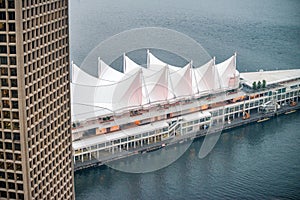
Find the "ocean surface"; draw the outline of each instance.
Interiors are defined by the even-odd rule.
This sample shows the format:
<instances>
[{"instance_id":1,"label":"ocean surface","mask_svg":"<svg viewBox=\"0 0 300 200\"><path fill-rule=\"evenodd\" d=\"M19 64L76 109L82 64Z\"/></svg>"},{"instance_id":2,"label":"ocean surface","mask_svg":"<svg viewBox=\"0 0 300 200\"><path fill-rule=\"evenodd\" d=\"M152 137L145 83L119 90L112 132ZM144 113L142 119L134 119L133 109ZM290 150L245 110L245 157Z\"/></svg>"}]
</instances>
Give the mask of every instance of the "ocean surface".
<instances>
[{"instance_id":1,"label":"ocean surface","mask_svg":"<svg viewBox=\"0 0 300 200\"><path fill-rule=\"evenodd\" d=\"M124 0L120 1L100 0L70 0L70 28L71 58L79 67L91 50L102 41L118 33L135 28L150 27L162 27L175 30L185 34L200 43L211 56L216 56L217 63L229 58L234 52L238 52L237 67L240 72L248 71L286 69L293 69L300 68L300 1L296 0L202 0L150 0ZM269 199L300 199L300 111L292 114L281 116L265 122L242 127L223 133L211 153L203 159L198 158L198 152L204 138L197 139L179 159L167 167L154 172L142 174L133 174L121 172L105 166L80 171L75 173L75 191L77 200L102 199ZM95 65L83 69L92 74L96 74Z\"/></svg>"}]
</instances>

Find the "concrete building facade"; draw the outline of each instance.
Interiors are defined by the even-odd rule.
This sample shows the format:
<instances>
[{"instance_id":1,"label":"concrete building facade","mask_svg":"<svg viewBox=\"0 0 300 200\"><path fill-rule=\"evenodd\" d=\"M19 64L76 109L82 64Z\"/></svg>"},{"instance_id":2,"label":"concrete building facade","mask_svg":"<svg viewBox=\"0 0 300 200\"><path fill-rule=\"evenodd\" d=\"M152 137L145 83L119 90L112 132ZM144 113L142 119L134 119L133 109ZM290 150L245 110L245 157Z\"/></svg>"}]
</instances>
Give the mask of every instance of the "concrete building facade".
<instances>
[{"instance_id":1,"label":"concrete building facade","mask_svg":"<svg viewBox=\"0 0 300 200\"><path fill-rule=\"evenodd\" d=\"M0 84L1 88L0 97L0 199L74 199L74 186L73 173L71 127L69 61L69 37L68 14L68 0L0 0Z\"/></svg>"}]
</instances>

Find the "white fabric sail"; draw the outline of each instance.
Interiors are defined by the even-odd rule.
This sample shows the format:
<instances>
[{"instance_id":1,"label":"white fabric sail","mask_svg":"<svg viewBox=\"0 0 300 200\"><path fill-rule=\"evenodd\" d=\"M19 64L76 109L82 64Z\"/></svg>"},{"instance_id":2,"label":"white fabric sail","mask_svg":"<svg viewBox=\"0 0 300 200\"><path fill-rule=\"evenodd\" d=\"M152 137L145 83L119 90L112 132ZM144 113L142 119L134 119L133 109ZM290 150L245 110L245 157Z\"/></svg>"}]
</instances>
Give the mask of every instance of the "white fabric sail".
<instances>
[{"instance_id":1,"label":"white fabric sail","mask_svg":"<svg viewBox=\"0 0 300 200\"><path fill-rule=\"evenodd\" d=\"M144 81L143 86L144 92L143 90L143 95L145 99L144 102L148 102L149 103L154 102L163 101L168 99L168 69L165 65L160 71L156 72L149 76L144 76Z\"/></svg>"},{"instance_id":2,"label":"white fabric sail","mask_svg":"<svg viewBox=\"0 0 300 200\"><path fill-rule=\"evenodd\" d=\"M124 73L119 72L103 62L100 58L98 61L98 78L89 75L74 64L72 64L71 102L72 106L72 115L74 120L84 120L90 118L95 117L109 113L117 112L135 107L148 104L157 103L161 101L168 101L188 97L194 95L201 95L205 93L212 93L220 90L237 88L239 84L239 73L236 69L236 55L215 66L214 58L204 65L197 68L192 68L192 64L190 63L183 67L179 67L171 66L161 61L148 52L148 68L144 68L133 61L124 54Z\"/></svg>"},{"instance_id":3,"label":"white fabric sail","mask_svg":"<svg viewBox=\"0 0 300 200\"><path fill-rule=\"evenodd\" d=\"M176 71L180 69L182 67L173 66L166 63L162 61L156 57L149 51L147 51L147 68L153 70L157 71L161 69L163 67L167 65L168 65L170 71Z\"/></svg>"},{"instance_id":4,"label":"white fabric sail","mask_svg":"<svg viewBox=\"0 0 300 200\"><path fill-rule=\"evenodd\" d=\"M238 87L239 85L239 74L237 70L236 69L236 54L233 55L233 56L223 62L216 65L216 68L220 77L221 88L222 87L224 89L233 89Z\"/></svg>"},{"instance_id":5,"label":"white fabric sail","mask_svg":"<svg viewBox=\"0 0 300 200\"><path fill-rule=\"evenodd\" d=\"M111 99L112 101L112 109L116 111L116 110L120 110L124 108L134 107L142 105L142 79L141 74L142 76L142 71L143 70L139 69L129 77L127 77L118 83L113 93L113 95ZM96 99L101 98L101 96L97 96Z\"/></svg>"},{"instance_id":6,"label":"white fabric sail","mask_svg":"<svg viewBox=\"0 0 300 200\"><path fill-rule=\"evenodd\" d=\"M98 79L102 80L101 85L110 84L120 81L124 76L124 74L116 70L108 65L103 61L99 58L98 59Z\"/></svg>"},{"instance_id":7,"label":"white fabric sail","mask_svg":"<svg viewBox=\"0 0 300 200\"><path fill-rule=\"evenodd\" d=\"M220 89L220 84L219 75L217 71L216 70L214 63L214 59L211 59L210 61L203 65L197 68L194 68L192 69L193 73L193 90L194 94L196 94L207 93L207 92Z\"/></svg>"},{"instance_id":8,"label":"white fabric sail","mask_svg":"<svg viewBox=\"0 0 300 200\"><path fill-rule=\"evenodd\" d=\"M75 64L72 61L72 68L71 66L72 72L72 83L80 84L84 85L95 86L99 84L99 79L87 73L81 69Z\"/></svg>"},{"instance_id":9,"label":"white fabric sail","mask_svg":"<svg viewBox=\"0 0 300 200\"><path fill-rule=\"evenodd\" d=\"M172 82L171 84L172 86L173 92L176 97L189 96L193 94L192 83L191 62L185 66L186 67L181 68L175 72L170 73L170 78Z\"/></svg>"},{"instance_id":10,"label":"white fabric sail","mask_svg":"<svg viewBox=\"0 0 300 200\"><path fill-rule=\"evenodd\" d=\"M132 60L124 54L123 57L123 68L124 74L126 74L133 70L135 70L143 68L143 67L138 64Z\"/></svg>"},{"instance_id":11,"label":"white fabric sail","mask_svg":"<svg viewBox=\"0 0 300 200\"><path fill-rule=\"evenodd\" d=\"M153 74L157 72L158 71L151 70L144 67L143 67L135 62L125 55L123 57L123 67L124 71L123 69L125 76L131 75L130 74L132 71L142 69L143 73L143 76L148 77L148 76L152 76ZM161 70L163 68L162 66Z\"/></svg>"}]
</instances>

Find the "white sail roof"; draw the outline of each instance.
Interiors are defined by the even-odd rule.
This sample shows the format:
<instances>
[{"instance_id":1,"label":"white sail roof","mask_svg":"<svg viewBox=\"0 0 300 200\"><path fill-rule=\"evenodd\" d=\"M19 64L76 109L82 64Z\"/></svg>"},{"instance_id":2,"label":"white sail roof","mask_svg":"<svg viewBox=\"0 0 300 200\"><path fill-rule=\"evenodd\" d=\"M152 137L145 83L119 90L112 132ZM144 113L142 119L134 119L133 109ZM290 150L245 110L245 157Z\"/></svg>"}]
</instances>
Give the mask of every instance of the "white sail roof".
<instances>
[{"instance_id":1,"label":"white sail roof","mask_svg":"<svg viewBox=\"0 0 300 200\"><path fill-rule=\"evenodd\" d=\"M144 76L143 89L144 89L143 94L145 98L145 102L149 103L167 100L168 98L169 87L168 84L168 69L166 65L165 67L161 68L161 70L156 72L149 76Z\"/></svg>"},{"instance_id":2,"label":"white sail roof","mask_svg":"<svg viewBox=\"0 0 300 200\"><path fill-rule=\"evenodd\" d=\"M158 71L159 70L163 67L168 65L169 69L173 71L176 71L180 69L182 67L173 66L166 63L162 61L156 57L148 50L147 53L147 68L149 69Z\"/></svg>"},{"instance_id":3,"label":"white sail roof","mask_svg":"<svg viewBox=\"0 0 300 200\"><path fill-rule=\"evenodd\" d=\"M123 68L124 74L126 74L133 70L135 70L143 68L143 67L138 64L132 60L124 54L123 57Z\"/></svg>"},{"instance_id":4,"label":"white sail roof","mask_svg":"<svg viewBox=\"0 0 300 200\"><path fill-rule=\"evenodd\" d=\"M117 84L115 89L111 98L112 104L112 109L115 110L119 110L123 108L134 107L142 105L142 80L141 76L142 74L142 70L140 69L134 72L131 76L127 77L121 81ZM96 95L96 100L100 99L102 95Z\"/></svg>"},{"instance_id":5,"label":"white sail roof","mask_svg":"<svg viewBox=\"0 0 300 200\"><path fill-rule=\"evenodd\" d=\"M190 63L185 66L186 67L181 68L175 72L170 73L171 86L170 84L170 86L173 91L173 92L176 97L187 96L193 95L192 82L191 63Z\"/></svg>"},{"instance_id":6,"label":"white sail roof","mask_svg":"<svg viewBox=\"0 0 300 200\"><path fill-rule=\"evenodd\" d=\"M72 71L72 83L76 83L78 84L94 86L98 85L99 79L90 75L81 69L75 64L72 61L72 67L71 65Z\"/></svg>"},{"instance_id":7,"label":"white sail roof","mask_svg":"<svg viewBox=\"0 0 300 200\"><path fill-rule=\"evenodd\" d=\"M217 70L219 74L221 86L224 90L226 88L229 89L233 89L238 87L239 83L239 74L237 70L236 69L236 54L233 55L233 56L223 62L216 65L215 65Z\"/></svg>"},{"instance_id":8,"label":"white sail roof","mask_svg":"<svg viewBox=\"0 0 300 200\"><path fill-rule=\"evenodd\" d=\"M210 91L217 90L220 88L220 84L219 75L217 71L216 70L214 63L214 59L211 59L209 62L197 68L193 68L193 90L195 94L200 93L200 94L206 92Z\"/></svg>"},{"instance_id":9,"label":"white sail roof","mask_svg":"<svg viewBox=\"0 0 300 200\"><path fill-rule=\"evenodd\" d=\"M124 68L124 73L117 71L99 59L98 62L98 77L94 77L86 73L74 64L72 65L73 73L72 71L73 80L71 86L71 93L72 111L73 119L81 120L109 113L117 112L134 107L143 105L156 103L161 101L174 100L178 98L209 93L222 89L231 89L237 87L239 82L239 74L236 70L236 55L217 65L214 64L214 58L203 66L196 68L192 68L192 64L190 63L183 67L179 67L171 66L161 61L148 52L148 68L145 68L136 63L125 55L123 60Z\"/></svg>"},{"instance_id":10,"label":"white sail roof","mask_svg":"<svg viewBox=\"0 0 300 200\"><path fill-rule=\"evenodd\" d=\"M132 70L136 70L140 69L142 70L143 80L142 85L143 85L142 89L143 93L143 103L149 103L167 100L169 95L168 96L169 90L169 80L168 78L169 70L167 66L168 65L160 66L154 70L153 69L145 68L136 63L124 54L123 58L124 71L125 75L128 75Z\"/></svg>"},{"instance_id":11,"label":"white sail roof","mask_svg":"<svg viewBox=\"0 0 300 200\"><path fill-rule=\"evenodd\" d=\"M102 85L107 84L111 84L120 81L124 76L124 74L116 70L108 65L103 61L99 58L98 59L98 79L102 80L101 86Z\"/></svg>"}]
</instances>

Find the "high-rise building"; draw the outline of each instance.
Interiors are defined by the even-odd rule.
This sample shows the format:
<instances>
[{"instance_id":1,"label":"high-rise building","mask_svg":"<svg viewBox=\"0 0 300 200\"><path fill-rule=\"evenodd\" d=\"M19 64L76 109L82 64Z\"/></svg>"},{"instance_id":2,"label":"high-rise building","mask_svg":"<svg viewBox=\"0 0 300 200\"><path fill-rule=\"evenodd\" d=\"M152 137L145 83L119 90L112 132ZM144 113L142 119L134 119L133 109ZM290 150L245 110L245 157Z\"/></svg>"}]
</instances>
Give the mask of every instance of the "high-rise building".
<instances>
[{"instance_id":1,"label":"high-rise building","mask_svg":"<svg viewBox=\"0 0 300 200\"><path fill-rule=\"evenodd\" d=\"M68 0L0 0L0 99L0 199L74 199L74 193L71 134L69 70Z\"/></svg>"}]
</instances>

